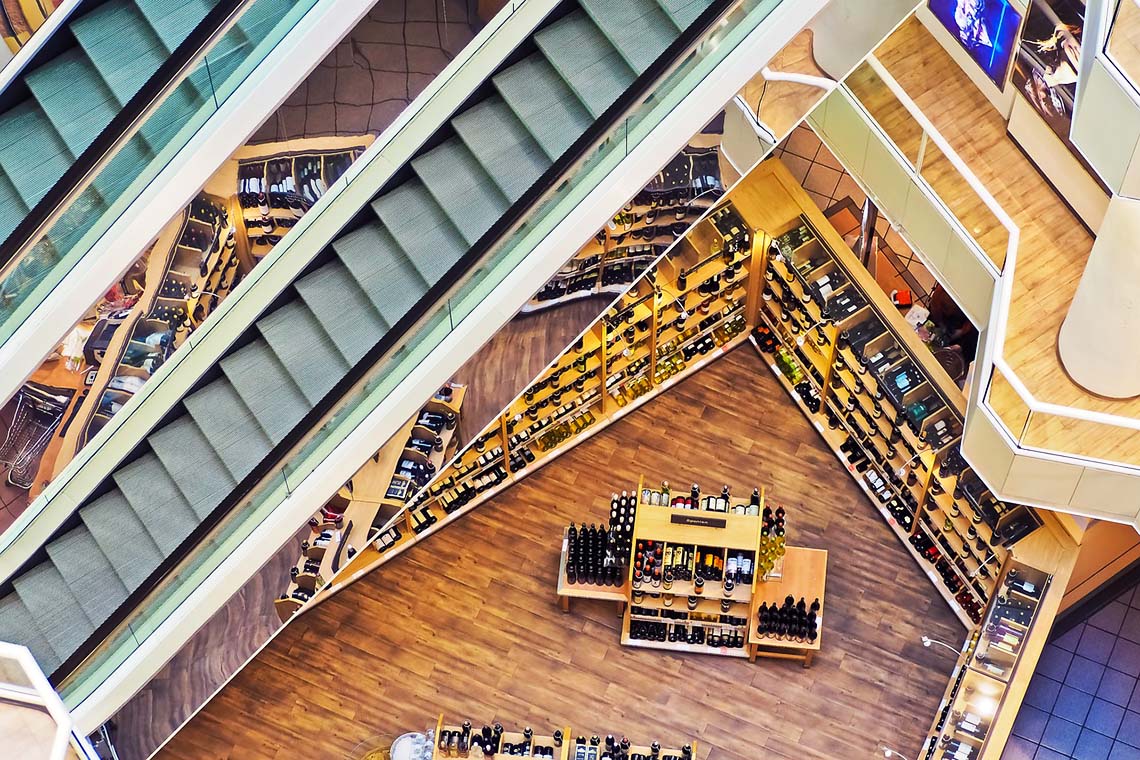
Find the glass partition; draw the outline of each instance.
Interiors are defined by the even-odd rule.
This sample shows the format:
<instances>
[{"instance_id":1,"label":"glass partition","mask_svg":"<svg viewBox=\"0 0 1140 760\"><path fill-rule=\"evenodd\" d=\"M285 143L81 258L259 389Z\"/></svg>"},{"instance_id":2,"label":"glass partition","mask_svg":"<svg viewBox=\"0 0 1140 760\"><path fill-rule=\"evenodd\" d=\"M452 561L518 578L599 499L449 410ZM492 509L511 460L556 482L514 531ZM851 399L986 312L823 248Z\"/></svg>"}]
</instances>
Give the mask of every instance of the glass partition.
<instances>
[{"instance_id":1,"label":"glass partition","mask_svg":"<svg viewBox=\"0 0 1140 760\"><path fill-rule=\"evenodd\" d=\"M992 264L995 271L1000 271L1004 266L1010 239L1008 228L976 187L972 177L964 171L956 154L953 160L939 145L938 133L915 115L917 108L872 56L858 67L845 82L847 88L894 145L898 153L932 191L970 239Z\"/></svg>"},{"instance_id":2,"label":"glass partition","mask_svg":"<svg viewBox=\"0 0 1140 760\"><path fill-rule=\"evenodd\" d=\"M1137 90L1140 90L1140 7L1132 0L1117 0L1118 5L1109 32L1106 51L1111 60Z\"/></svg>"}]
</instances>

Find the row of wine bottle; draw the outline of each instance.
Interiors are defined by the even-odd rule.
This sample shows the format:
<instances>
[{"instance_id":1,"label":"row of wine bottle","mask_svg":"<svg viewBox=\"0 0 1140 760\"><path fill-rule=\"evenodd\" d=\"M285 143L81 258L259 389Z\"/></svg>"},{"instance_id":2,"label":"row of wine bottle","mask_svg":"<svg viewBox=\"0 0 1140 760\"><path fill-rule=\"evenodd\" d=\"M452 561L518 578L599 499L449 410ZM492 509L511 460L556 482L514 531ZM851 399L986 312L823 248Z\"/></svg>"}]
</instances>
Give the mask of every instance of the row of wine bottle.
<instances>
[{"instance_id":1,"label":"row of wine bottle","mask_svg":"<svg viewBox=\"0 0 1140 760\"><path fill-rule=\"evenodd\" d=\"M683 643L720 648L738 649L745 647L746 637L745 629L728 629L677 622L671 623L635 620L631 620L629 634L630 640L666 643Z\"/></svg>"},{"instance_id":2,"label":"row of wine bottle","mask_svg":"<svg viewBox=\"0 0 1140 760\"><path fill-rule=\"evenodd\" d=\"M584 584L608 586L624 586L628 554L622 554L619 549L618 530L591 524L588 528L584 522L579 529L570 524L567 533L567 556L565 570L567 582L571 584Z\"/></svg>"},{"instance_id":3,"label":"row of wine bottle","mask_svg":"<svg viewBox=\"0 0 1140 760\"><path fill-rule=\"evenodd\" d=\"M762 603L757 612L757 633L763 636L770 636L779 639L789 639L801 642L814 642L818 637L818 617L821 607L818 597L809 606L802 596L798 602L789 594L781 605Z\"/></svg>"}]
</instances>

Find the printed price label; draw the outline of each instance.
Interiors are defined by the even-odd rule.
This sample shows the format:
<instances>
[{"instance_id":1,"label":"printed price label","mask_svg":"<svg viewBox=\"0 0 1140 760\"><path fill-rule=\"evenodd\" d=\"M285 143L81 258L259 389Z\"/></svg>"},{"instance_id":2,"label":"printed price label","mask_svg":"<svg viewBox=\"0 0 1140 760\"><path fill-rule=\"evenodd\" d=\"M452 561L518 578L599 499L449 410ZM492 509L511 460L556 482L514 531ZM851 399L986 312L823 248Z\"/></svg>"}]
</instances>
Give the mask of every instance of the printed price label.
<instances>
[{"instance_id":1,"label":"printed price label","mask_svg":"<svg viewBox=\"0 0 1140 760\"><path fill-rule=\"evenodd\" d=\"M728 651L727 647L720 647L720 653L722 654L726 654L729 652Z\"/></svg>"}]
</instances>

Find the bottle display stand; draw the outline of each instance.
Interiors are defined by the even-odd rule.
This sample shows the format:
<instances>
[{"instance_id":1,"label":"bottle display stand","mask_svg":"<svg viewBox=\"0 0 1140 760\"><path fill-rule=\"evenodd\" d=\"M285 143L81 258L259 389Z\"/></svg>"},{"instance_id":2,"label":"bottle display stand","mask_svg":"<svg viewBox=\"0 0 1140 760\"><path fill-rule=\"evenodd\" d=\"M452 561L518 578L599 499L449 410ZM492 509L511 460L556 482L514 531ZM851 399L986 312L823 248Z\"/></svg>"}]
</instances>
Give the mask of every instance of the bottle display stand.
<instances>
[{"instance_id":1,"label":"bottle display stand","mask_svg":"<svg viewBox=\"0 0 1140 760\"><path fill-rule=\"evenodd\" d=\"M828 552L824 550L789 546L783 559L783 570L781 578L773 578L758 584L753 596L751 619L753 623L749 629L749 658L754 661L758 657L800 660L806 669L811 666L815 653L820 650L823 634L823 614L825 603L826 572ZM817 613L819 633L815 641L799 641L759 633L755 621L761 604L781 605L788 596L810 600L818 600L820 607Z\"/></svg>"},{"instance_id":2,"label":"bottle display stand","mask_svg":"<svg viewBox=\"0 0 1140 760\"><path fill-rule=\"evenodd\" d=\"M629 599L629 582L627 578L621 587L616 587L585 583L568 583L566 570L568 558L569 542L567 529L563 534L557 585L557 594L560 606L564 613L569 613L571 608L571 598L581 598L613 602L617 604L617 615L624 615L626 605Z\"/></svg>"},{"instance_id":3,"label":"bottle display stand","mask_svg":"<svg viewBox=\"0 0 1140 760\"><path fill-rule=\"evenodd\" d=\"M761 635L758 631L761 605L783 605L786 599L814 600L813 621L821 627L827 551L786 546L785 519L782 509L773 513L761 488L748 499L737 499L728 494L700 496L696 485L687 500L646 486L642 477L632 499L632 527L627 535L622 528L630 522L614 523L614 506L606 536L605 566L615 564L625 570L621 587L568 579L572 560L569 530L563 535L557 591L563 611L568 612L571 597L616 602L622 619L621 644L629 646L754 659L758 656L801 660L808 668L821 640L818 626L812 638L783 634ZM592 556L593 574L602 556ZM619 499L625 507L626 493ZM779 524L778 533L769 529Z\"/></svg>"},{"instance_id":4,"label":"bottle display stand","mask_svg":"<svg viewBox=\"0 0 1140 760\"><path fill-rule=\"evenodd\" d=\"M407 421L393 436L309 522L311 531L297 564L291 569L289 586L274 604L283 623L312 597L350 561L358 549L365 547L379 533L379 527L393 515L400 514L407 497L417 488L414 478L437 472L454 453L457 444L458 422L450 428L444 426L437 432L424 426L423 422L432 415L451 413L459 417L467 389L464 385L450 385L450 399L442 399L439 394L428 402L416 417Z\"/></svg>"},{"instance_id":5,"label":"bottle display stand","mask_svg":"<svg viewBox=\"0 0 1140 760\"><path fill-rule=\"evenodd\" d=\"M570 726L561 727L547 735L538 734L528 727L520 731L508 731L498 722L476 726L472 721L466 721L461 725L446 724L442 713L436 722L431 760L443 760L447 758L496 758L514 756L568 760L694 760L697 752L697 742L692 742L681 748L662 747L657 741L648 746L634 744L625 737L574 734Z\"/></svg>"}]
</instances>

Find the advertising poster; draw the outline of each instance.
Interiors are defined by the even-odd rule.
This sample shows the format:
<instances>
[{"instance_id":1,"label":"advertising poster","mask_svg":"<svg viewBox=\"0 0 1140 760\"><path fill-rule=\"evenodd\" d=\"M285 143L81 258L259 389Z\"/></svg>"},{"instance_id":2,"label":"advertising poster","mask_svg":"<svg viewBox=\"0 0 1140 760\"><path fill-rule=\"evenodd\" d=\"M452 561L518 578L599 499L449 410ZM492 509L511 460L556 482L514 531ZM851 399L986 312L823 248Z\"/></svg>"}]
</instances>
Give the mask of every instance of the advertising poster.
<instances>
[{"instance_id":1,"label":"advertising poster","mask_svg":"<svg viewBox=\"0 0 1140 760\"><path fill-rule=\"evenodd\" d=\"M1011 80L1018 90L1069 148L1070 152L1075 152L1069 138L1075 96L1085 9L1084 4L1078 0L1030 0Z\"/></svg>"},{"instance_id":2,"label":"advertising poster","mask_svg":"<svg viewBox=\"0 0 1140 760\"><path fill-rule=\"evenodd\" d=\"M1021 19L1018 9L1010 4L1010 0L929 0L929 7L932 12L999 89L1003 89Z\"/></svg>"}]
</instances>

